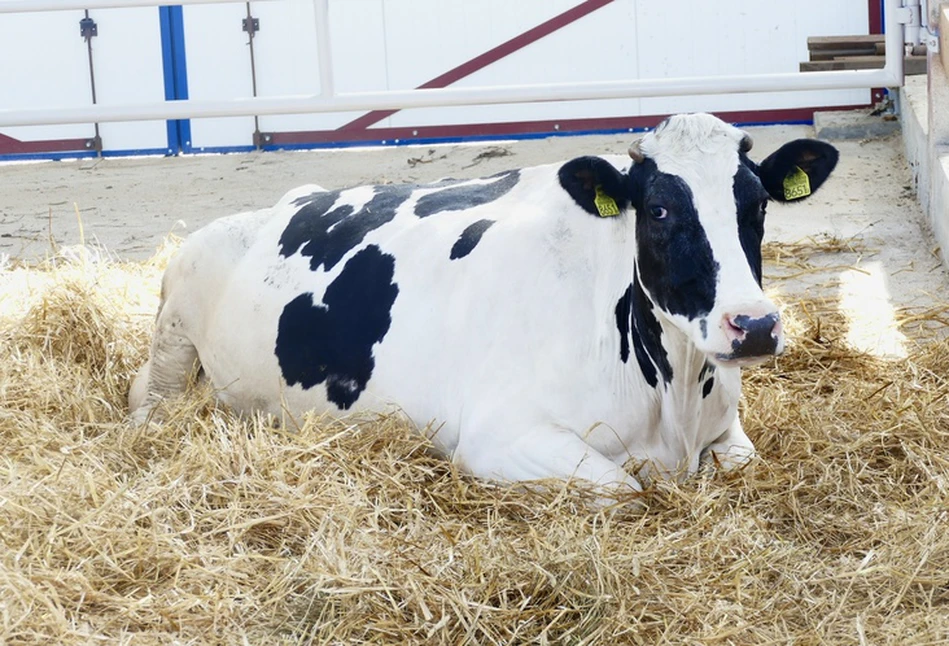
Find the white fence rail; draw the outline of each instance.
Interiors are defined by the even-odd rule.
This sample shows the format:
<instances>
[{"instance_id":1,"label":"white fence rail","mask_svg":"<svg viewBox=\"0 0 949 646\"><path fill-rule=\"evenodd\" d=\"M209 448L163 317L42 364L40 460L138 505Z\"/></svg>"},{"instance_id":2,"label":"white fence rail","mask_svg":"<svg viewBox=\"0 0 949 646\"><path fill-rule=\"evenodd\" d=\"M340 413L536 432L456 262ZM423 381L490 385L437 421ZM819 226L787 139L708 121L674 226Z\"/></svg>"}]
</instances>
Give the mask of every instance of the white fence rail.
<instances>
[{"instance_id":1,"label":"white fence rail","mask_svg":"<svg viewBox=\"0 0 949 646\"><path fill-rule=\"evenodd\" d=\"M385 91L335 94L332 78L332 59L329 45L328 0L282 0L293 2L314 2L321 89L320 94L219 100L189 100L88 106L51 109L0 110L0 126L16 126L262 115L317 113L431 107L653 97L889 87L901 86L903 81L903 35L900 23L900 0L885 0L886 60L883 69L865 70L648 79L623 81ZM232 0L23 0L2 0L0 4L0 13L97 8L116 8L166 5L221 4Z\"/></svg>"}]
</instances>

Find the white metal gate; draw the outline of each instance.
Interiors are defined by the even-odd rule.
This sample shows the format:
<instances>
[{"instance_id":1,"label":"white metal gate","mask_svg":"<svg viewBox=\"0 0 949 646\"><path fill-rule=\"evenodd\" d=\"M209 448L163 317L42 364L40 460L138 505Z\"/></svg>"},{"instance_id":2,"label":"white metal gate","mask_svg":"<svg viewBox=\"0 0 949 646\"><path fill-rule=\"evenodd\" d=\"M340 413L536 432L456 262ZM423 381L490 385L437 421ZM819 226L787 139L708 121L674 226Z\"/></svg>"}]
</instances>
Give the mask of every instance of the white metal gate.
<instances>
[{"instance_id":1,"label":"white metal gate","mask_svg":"<svg viewBox=\"0 0 949 646\"><path fill-rule=\"evenodd\" d=\"M645 127L667 113L697 110L715 111L736 122L796 120L813 108L869 103L869 88L894 86L902 83L902 35L897 23L898 0L887 0L887 63L884 69L801 74L793 70L805 58L807 36L867 33L870 26L865 0L799 0L790 12L786 4L733 0L669 3L663 0L485 0L477 3L439 0L180 0L174 6L154 0L1 0L0 17L10 38L0 45L0 55L21 64L0 69L0 81L8 90L0 106L0 153L27 154L66 154L77 149L115 151L185 152L354 142L387 142ZM83 39L78 28L87 11L99 34ZM96 104L90 98L86 54L94 63ZM59 151L39 150L58 141Z\"/></svg>"}]
</instances>

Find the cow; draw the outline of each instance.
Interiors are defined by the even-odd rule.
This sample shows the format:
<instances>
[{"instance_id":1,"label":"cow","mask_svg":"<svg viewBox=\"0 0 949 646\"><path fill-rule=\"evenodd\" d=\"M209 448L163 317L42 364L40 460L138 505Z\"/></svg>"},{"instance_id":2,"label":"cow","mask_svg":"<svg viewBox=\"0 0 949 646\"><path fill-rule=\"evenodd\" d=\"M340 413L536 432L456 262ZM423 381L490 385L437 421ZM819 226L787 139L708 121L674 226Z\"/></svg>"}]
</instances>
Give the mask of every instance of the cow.
<instances>
[{"instance_id":1,"label":"cow","mask_svg":"<svg viewBox=\"0 0 949 646\"><path fill-rule=\"evenodd\" d=\"M833 171L839 155L833 146L810 138L786 143L758 165L748 157L752 139L744 132L706 113L672 116L631 146L628 157L582 156L566 162L506 171L485 178L327 190L311 184L289 192L273 207L217 220L189 236L166 269L150 356L132 384L129 399L134 421L150 420L159 402L184 391L196 366L223 404L239 412L298 416L310 410L338 415L400 411L429 436L434 449L477 478L518 483L544 479L573 479L606 491L640 491L644 477L687 477L707 462L733 469L755 455L738 415L742 368L781 354L785 340L778 308L762 291L761 247L767 202L801 200L816 191ZM632 461L641 466L635 477L623 467Z\"/></svg>"}]
</instances>

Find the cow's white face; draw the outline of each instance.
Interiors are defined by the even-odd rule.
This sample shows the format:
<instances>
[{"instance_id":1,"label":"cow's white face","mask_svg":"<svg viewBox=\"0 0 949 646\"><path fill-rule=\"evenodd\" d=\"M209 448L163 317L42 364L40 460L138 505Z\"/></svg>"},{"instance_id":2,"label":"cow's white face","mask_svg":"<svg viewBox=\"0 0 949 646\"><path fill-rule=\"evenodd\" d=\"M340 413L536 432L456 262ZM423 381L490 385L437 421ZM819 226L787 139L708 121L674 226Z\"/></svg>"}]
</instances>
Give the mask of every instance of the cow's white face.
<instances>
[{"instance_id":1,"label":"cow's white face","mask_svg":"<svg viewBox=\"0 0 949 646\"><path fill-rule=\"evenodd\" d=\"M784 145L758 166L746 156L752 142L743 132L708 114L672 116L630 149L634 163L621 183L589 157L579 166L561 169L561 184L584 209L583 188L592 184L617 199L625 199L635 212L636 253L634 282L616 310L621 336L628 325L634 342L661 334L652 322L658 317L673 324L714 364L724 366L749 365L783 352L784 338L779 311L761 290L761 246L767 201L801 199L817 189L832 171L839 155L831 145L804 138ZM657 339L635 350L650 383L651 363L667 381L671 370ZM632 313L631 323L623 323L626 309Z\"/></svg>"},{"instance_id":2,"label":"cow's white face","mask_svg":"<svg viewBox=\"0 0 949 646\"><path fill-rule=\"evenodd\" d=\"M767 159L759 169L745 154L751 147L750 137L710 115L695 114L672 117L646 136L631 153L635 162L630 171L630 199L636 211L637 271L650 301L694 343L712 362L721 365L744 365L759 362L784 351L784 338L779 311L761 290L761 246L767 201L795 196L794 191L786 194L784 178L801 173L808 175L809 192L817 189L837 163L837 151L830 146L810 139L792 142Z\"/></svg>"}]
</instances>

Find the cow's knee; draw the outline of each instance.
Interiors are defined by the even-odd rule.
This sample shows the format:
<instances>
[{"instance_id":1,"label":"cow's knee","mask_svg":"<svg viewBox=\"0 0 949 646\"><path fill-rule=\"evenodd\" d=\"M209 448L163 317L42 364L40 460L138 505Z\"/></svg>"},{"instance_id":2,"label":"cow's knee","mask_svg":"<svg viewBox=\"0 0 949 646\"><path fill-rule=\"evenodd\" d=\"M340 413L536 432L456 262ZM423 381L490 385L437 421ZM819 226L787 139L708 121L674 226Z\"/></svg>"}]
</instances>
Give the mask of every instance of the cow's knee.
<instances>
[{"instance_id":1,"label":"cow's knee","mask_svg":"<svg viewBox=\"0 0 949 646\"><path fill-rule=\"evenodd\" d=\"M753 444L744 431L740 421L736 416L735 420L724 433L704 449L701 456L701 463L709 464L726 471L743 467L755 457L756 451Z\"/></svg>"}]
</instances>

